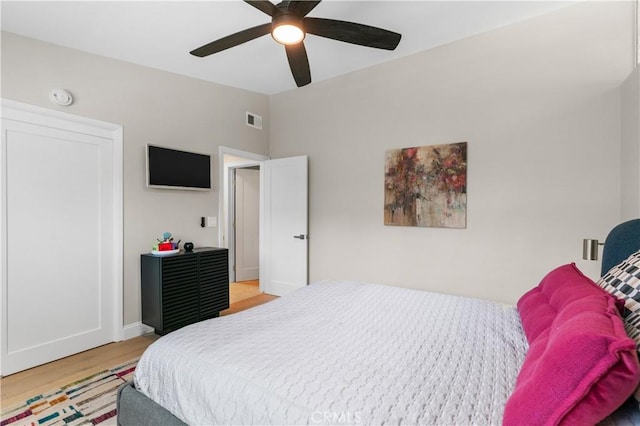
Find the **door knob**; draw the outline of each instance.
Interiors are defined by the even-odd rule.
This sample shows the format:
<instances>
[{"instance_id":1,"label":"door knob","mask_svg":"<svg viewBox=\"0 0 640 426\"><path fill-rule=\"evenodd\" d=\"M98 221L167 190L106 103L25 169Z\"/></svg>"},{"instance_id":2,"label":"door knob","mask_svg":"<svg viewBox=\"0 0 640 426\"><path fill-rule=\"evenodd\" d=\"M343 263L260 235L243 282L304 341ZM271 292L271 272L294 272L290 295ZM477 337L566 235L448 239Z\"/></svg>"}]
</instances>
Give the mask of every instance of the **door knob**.
<instances>
[{"instance_id":1,"label":"door knob","mask_svg":"<svg viewBox=\"0 0 640 426\"><path fill-rule=\"evenodd\" d=\"M294 235L294 239L295 238L303 240L307 237L303 234L298 234L300 235Z\"/></svg>"}]
</instances>

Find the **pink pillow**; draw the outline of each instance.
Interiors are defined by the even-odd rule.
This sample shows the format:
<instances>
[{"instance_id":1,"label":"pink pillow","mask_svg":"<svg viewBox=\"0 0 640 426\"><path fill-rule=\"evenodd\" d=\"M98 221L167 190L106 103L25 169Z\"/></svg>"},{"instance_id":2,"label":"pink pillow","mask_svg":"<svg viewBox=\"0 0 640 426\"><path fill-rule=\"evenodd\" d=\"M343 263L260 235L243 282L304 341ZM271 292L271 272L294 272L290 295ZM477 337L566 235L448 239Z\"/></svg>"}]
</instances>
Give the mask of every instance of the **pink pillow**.
<instances>
[{"instance_id":1,"label":"pink pillow","mask_svg":"<svg viewBox=\"0 0 640 426\"><path fill-rule=\"evenodd\" d=\"M638 361L634 341L626 335L615 299L582 274L574 264L568 264L551 271L536 288L526 293L518 302L518 308L530 347L516 382L516 387L506 404L503 423L507 425L518 425L595 424L616 410L633 392L640 380Z\"/></svg>"}]
</instances>

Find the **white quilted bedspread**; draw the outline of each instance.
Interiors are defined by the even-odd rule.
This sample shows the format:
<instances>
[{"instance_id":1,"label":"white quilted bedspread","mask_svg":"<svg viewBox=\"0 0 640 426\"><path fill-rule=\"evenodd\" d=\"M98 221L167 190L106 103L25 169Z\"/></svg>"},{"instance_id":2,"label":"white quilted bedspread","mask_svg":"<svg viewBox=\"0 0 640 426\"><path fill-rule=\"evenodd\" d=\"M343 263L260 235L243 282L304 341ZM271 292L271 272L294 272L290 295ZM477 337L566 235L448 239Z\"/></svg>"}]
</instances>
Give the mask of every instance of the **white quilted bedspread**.
<instances>
[{"instance_id":1,"label":"white quilted bedspread","mask_svg":"<svg viewBox=\"0 0 640 426\"><path fill-rule=\"evenodd\" d=\"M516 309L491 302L373 284L325 281L313 284L277 300L247 311L194 324L164 336L147 349L135 370L135 385L141 391L190 425L233 424L348 424L379 425L386 424L431 425L500 424L505 403L515 383L518 371L528 348Z\"/></svg>"}]
</instances>

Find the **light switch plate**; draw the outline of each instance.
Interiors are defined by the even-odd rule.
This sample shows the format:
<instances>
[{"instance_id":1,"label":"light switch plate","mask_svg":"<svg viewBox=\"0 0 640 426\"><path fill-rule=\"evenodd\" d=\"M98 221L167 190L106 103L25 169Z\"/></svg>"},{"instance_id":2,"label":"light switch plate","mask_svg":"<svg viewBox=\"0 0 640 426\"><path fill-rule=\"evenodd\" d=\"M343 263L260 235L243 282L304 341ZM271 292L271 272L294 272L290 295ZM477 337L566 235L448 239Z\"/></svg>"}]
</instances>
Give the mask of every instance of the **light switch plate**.
<instances>
[{"instance_id":1,"label":"light switch plate","mask_svg":"<svg viewBox=\"0 0 640 426\"><path fill-rule=\"evenodd\" d=\"M217 217L213 216L214 217L207 217L206 220L206 226L209 227L216 227L217 225Z\"/></svg>"}]
</instances>

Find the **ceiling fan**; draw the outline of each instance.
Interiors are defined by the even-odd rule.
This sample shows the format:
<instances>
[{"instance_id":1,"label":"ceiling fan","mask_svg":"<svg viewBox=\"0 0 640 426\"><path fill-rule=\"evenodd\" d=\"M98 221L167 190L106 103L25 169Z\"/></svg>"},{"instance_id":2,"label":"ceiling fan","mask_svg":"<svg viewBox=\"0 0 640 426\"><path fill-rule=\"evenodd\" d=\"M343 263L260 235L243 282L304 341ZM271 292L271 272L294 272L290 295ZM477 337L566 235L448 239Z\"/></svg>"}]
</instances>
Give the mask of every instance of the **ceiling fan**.
<instances>
[{"instance_id":1,"label":"ceiling fan","mask_svg":"<svg viewBox=\"0 0 640 426\"><path fill-rule=\"evenodd\" d=\"M193 56L204 57L241 44L270 33L277 42L284 45L293 77L298 87L305 86L311 82L311 76L307 54L303 41L307 33L348 43L388 50L395 50L401 38L400 34L368 25L331 19L306 17L321 1L300 0L286 0L276 5L267 0L243 0L247 3L268 15L272 18L270 23L260 25L235 33L202 46L190 52Z\"/></svg>"}]
</instances>

